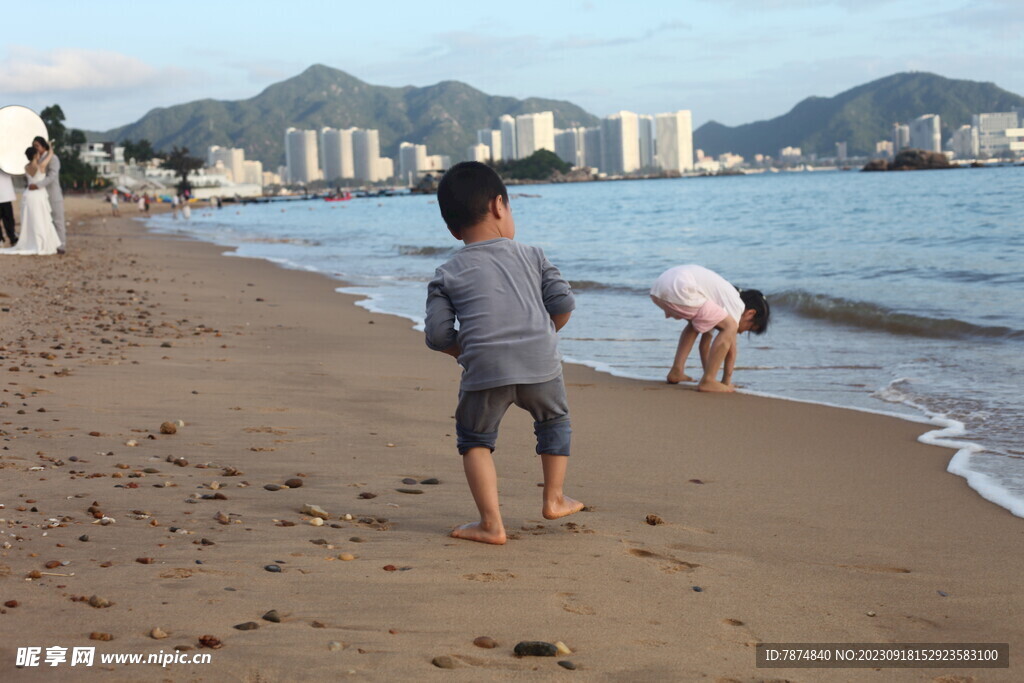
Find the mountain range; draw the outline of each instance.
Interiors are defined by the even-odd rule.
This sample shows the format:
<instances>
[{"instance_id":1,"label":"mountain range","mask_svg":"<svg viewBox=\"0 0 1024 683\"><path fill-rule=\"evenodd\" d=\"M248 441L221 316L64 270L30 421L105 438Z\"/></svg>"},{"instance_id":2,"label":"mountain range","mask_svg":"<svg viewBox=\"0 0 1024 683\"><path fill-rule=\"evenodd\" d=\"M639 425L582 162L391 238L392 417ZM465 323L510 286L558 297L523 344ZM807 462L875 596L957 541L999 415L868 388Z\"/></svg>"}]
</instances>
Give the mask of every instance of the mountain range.
<instances>
[{"instance_id":1,"label":"mountain range","mask_svg":"<svg viewBox=\"0 0 1024 683\"><path fill-rule=\"evenodd\" d=\"M808 97L783 116L729 128L711 120L694 131L694 147L714 156L730 151L748 158L758 153L776 156L781 148L788 146L800 147L804 154L815 153L821 156L835 156L835 143L846 141L849 156L869 156L874 154L876 141L891 139L893 122L906 123L924 114L939 114L944 143L959 126L971 123L972 114L987 112L1004 112L1024 106L1024 98L990 83L951 79L925 72L897 73L859 86L829 98Z\"/></svg>"},{"instance_id":2,"label":"mountain range","mask_svg":"<svg viewBox=\"0 0 1024 683\"><path fill-rule=\"evenodd\" d=\"M387 87L368 84L344 72L324 65L313 65L297 76L272 85L251 99L238 101L202 100L150 111L136 122L102 133L89 134L90 139L118 141L148 139L155 149L170 149L173 145L184 146L202 157L209 145L245 148L247 158L262 161L268 171L285 162L284 141L286 128L314 129L359 127L379 130L381 155L396 158L399 144L404 141L427 145L429 154L449 154L454 161L465 157L467 148L476 143L476 130L497 128L499 116L552 111L556 127L597 125L598 119L570 102L536 98L520 99L488 95L461 82L446 81L427 87Z\"/></svg>"},{"instance_id":3,"label":"mountain range","mask_svg":"<svg viewBox=\"0 0 1024 683\"><path fill-rule=\"evenodd\" d=\"M445 81L425 88L373 86L337 69L315 64L298 75L272 85L251 99L235 101L203 100L153 110L134 123L100 133L89 133L89 140L149 140L156 150L185 145L200 157L210 145L245 148L247 158L261 160L269 171L284 163L284 132L288 127L318 129L324 126L374 128L380 130L381 154L395 158L400 141L426 144L430 154L449 154L454 161L464 158L468 147L476 142L476 130L497 127L498 116L552 110L557 128L598 125L599 119L571 102L537 98L520 99L489 95L458 81ZM885 77L829 97L807 97L787 113L772 119L731 127L710 120L694 132L694 147L714 156L729 151L749 158L758 153L775 156L783 146L800 147L805 154L835 155L835 142L846 141L849 156L872 155L876 141L891 138L891 125L931 113L941 115L944 140L975 113L1005 111L1024 106L1024 98L990 83L950 79L930 73L910 72Z\"/></svg>"}]
</instances>

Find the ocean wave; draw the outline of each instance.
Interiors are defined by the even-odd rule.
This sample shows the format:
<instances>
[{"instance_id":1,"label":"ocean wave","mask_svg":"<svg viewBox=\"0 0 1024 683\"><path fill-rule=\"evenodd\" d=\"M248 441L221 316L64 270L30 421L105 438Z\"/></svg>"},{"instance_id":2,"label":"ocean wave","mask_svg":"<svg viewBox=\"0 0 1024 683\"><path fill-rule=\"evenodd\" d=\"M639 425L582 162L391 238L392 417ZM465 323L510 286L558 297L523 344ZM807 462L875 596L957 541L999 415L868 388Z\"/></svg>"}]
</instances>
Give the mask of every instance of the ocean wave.
<instances>
[{"instance_id":1,"label":"ocean wave","mask_svg":"<svg viewBox=\"0 0 1024 683\"><path fill-rule=\"evenodd\" d=\"M959 339L976 338L1024 340L1024 330L1018 330L1003 326L984 326L950 318L936 318L897 312L877 304L812 293L801 290L791 290L769 296L770 303L775 308L793 312L804 317L901 335L943 339Z\"/></svg>"},{"instance_id":2,"label":"ocean wave","mask_svg":"<svg viewBox=\"0 0 1024 683\"><path fill-rule=\"evenodd\" d=\"M588 280L571 280L569 283L574 292L597 291L603 291L634 294L646 294L649 290L646 288L640 288L621 285L617 285Z\"/></svg>"},{"instance_id":3,"label":"ocean wave","mask_svg":"<svg viewBox=\"0 0 1024 683\"><path fill-rule=\"evenodd\" d=\"M430 256L447 255L455 251L455 247L422 246L406 245L397 245L396 248L399 253L404 256Z\"/></svg>"}]
</instances>

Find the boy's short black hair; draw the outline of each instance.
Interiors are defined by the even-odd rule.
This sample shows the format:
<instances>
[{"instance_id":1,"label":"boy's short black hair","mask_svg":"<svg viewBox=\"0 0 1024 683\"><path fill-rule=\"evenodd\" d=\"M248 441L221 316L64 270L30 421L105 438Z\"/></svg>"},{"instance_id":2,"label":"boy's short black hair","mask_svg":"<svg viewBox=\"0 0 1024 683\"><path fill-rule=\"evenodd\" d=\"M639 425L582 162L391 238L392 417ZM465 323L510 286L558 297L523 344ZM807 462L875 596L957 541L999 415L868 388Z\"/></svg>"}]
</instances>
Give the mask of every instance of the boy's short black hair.
<instances>
[{"instance_id":1,"label":"boy's short black hair","mask_svg":"<svg viewBox=\"0 0 1024 683\"><path fill-rule=\"evenodd\" d=\"M468 161L453 165L443 176L438 187L437 196L442 218L453 233L459 234L464 229L477 223L487 214L490 201L500 195L507 206L508 200L507 189L499 176L492 168L480 162Z\"/></svg>"},{"instance_id":2,"label":"boy's short black hair","mask_svg":"<svg viewBox=\"0 0 1024 683\"><path fill-rule=\"evenodd\" d=\"M770 307L766 298L761 291L753 289L739 289L740 298L743 302L745 310L754 310L755 314L752 320L752 325L751 332L759 335L766 332L769 324L770 316Z\"/></svg>"}]
</instances>

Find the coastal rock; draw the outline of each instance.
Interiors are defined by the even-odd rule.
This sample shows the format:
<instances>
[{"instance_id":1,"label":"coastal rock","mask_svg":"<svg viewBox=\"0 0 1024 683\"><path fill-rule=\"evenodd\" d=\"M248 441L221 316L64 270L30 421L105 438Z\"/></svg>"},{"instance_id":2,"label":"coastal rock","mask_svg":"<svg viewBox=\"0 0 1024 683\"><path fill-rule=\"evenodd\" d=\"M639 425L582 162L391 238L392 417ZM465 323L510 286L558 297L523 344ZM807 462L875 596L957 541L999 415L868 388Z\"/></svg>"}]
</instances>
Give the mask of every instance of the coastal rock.
<instances>
[{"instance_id":1,"label":"coastal rock","mask_svg":"<svg viewBox=\"0 0 1024 683\"><path fill-rule=\"evenodd\" d=\"M558 649L554 644L541 641L521 641L514 647L514 655L521 657L527 656L548 657L555 657L558 653Z\"/></svg>"},{"instance_id":2,"label":"coastal rock","mask_svg":"<svg viewBox=\"0 0 1024 683\"><path fill-rule=\"evenodd\" d=\"M261 618L266 621L274 623L281 623L281 618L277 610L271 610L264 614Z\"/></svg>"},{"instance_id":3,"label":"coastal rock","mask_svg":"<svg viewBox=\"0 0 1024 683\"><path fill-rule=\"evenodd\" d=\"M438 656L433 658L432 663L435 667L446 669L454 669L455 665L454 660L450 656L444 655L446 656Z\"/></svg>"},{"instance_id":4,"label":"coastal rock","mask_svg":"<svg viewBox=\"0 0 1024 683\"><path fill-rule=\"evenodd\" d=\"M319 506L307 503L302 506L301 511L304 514L323 519L329 519L329 514Z\"/></svg>"},{"instance_id":5,"label":"coastal rock","mask_svg":"<svg viewBox=\"0 0 1024 683\"><path fill-rule=\"evenodd\" d=\"M647 524L652 526L661 525L665 523L663 519L659 516L655 514L650 514L646 516L645 521Z\"/></svg>"}]
</instances>

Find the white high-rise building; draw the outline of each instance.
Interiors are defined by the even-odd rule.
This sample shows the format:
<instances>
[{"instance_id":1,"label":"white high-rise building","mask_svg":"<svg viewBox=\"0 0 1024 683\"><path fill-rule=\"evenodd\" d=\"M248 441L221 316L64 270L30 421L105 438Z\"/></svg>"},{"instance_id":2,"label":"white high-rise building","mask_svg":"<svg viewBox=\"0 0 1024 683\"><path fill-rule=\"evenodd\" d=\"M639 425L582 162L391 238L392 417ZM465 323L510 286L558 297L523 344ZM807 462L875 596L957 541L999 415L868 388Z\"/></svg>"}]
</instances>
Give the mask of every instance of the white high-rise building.
<instances>
[{"instance_id":1,"label":"white high-rise building","mask_svg":"<svg viewBox=\"0 0 1024 683\"><path fill-rule=\"evenodd\" d=\"M601 170L611 175L619 175L631 173L639 168L640 160L639 148L638 115L632 112L622 111L604 118L601 122L602 140L602 157Z\"/></svg>"},{"instance_id":2,"label":"white high-rise building","mask_svg":"<svg viewBox=\"0 0 1024 683\"><path fill-rule=\"evenodd\" d=\"M245 184L263 185L263 166L260 161L250 160L243 161L243 177L241 182Z\"/></svg>"},{"instance_id":3,"label":"white high-rise building","mask_svg":"<svg viewBox=\"0 0 1024 683\"><path fill-rule=\"evenodd\" d=\"M546 149L554 153L554 125L553 112L548 111L538 113L517 115L515 119L517 158L522 159L528 157L540 149Z\"/></svg>"},{"instance_id":4,"label":"white high-rise building","mask_svg":"<svg viewBox=\"0 0 1024 683\"><path fill-rule=\"evenodd\" d=\"M286 131L285 147L288 182L294 184L306 184L320 179L318 160L317 133L313 130L301 130L289 127Z\"/></svg>"},{"instance_id":5,"label":"white high-rise building","mask_svg":"<svg viewBox=\"0 0 1024 683\"><path fill-rule=\"evenodd\" d=\"M694 167L692 135L692 115L690 110L681 110L674 112L658 114L655 116L656 146L655 165L664 170L682 172L692 171Z\"/></svg>"},{"instance_id":6,"label":"white high-rise building","mask_svg":"<svg viewBox=\"0 0 1024 683\"><path fill-rule=\"evenodd\" d=\"M639 158L640 168L652 168L655 164L655 120L653 116L649 115L638 115Z\"/></svg>"},{"instance_id":7,"label":"white high-rise building","mask_svg":"<svg viewBox=\"0 0 1024 683\"><path fill-rule=\"evenodd\" d=\"M586 129L582 127L574 127L561 131L556 131L555 140L555 153L564 161L576 167L586 166L585 159L585 141Z\"/></svg>"},{"instance_id":8,"label":"white high-rise building","mask_svg":"<svg viewBox=\"0 0 1024 683\"><path fill-rule=\"evenodd\" d=\"M380 179L379 174L382 170L379 163L380 158L379 147L379 132L375 129L357 129L353 131L353 147L354 177L365 182L375 182Z\"/></svg>"},{"instance_id":9,"label":"white high-rise building","mask_svg":"<svg viewBox=\"0 0 1024 683\"><path fill-rule=\"evenodd\" d=\"M411 185L415 184L423 172L427 170L427 149L425 145L419 145L407 142L401 142L399 149L399 176L402 181Z\"/></svg>"},{"instance_id":10,"label":"white high-rise building","mask_svg":"<svg viewBox=\"0 0 1024 683\"><path fill-rule=\"evenodd\" d=\"M394 176L394 160L388 157L379 157L376 161L376 181L386 180Z\"/></svg>"},{"instance_id":11,"label":"white high-rise building","mask_svg":"<svg viewBox=\"0 0 1024 683\"><path fill-rule=\"evenodd\" d=\"M1014 134L1020 126L1020 116L1015 112L987 113L977 114L972 117L972 123L977 132L978 150L979 155L983 157L1003 156L1008 153L1022 151L1019 142L1020 133Z\"/></svg>"},{"instance_id":12,"label":"white high-rise building","mask_svg":"<svg viewBox=\"0 0 1024 683\"><path fill-rule=\"evenodd\" d=\"M897 122L893 126L893 141L894 154L898 154L903 149L910 145L910 130L909 126L905 124L901 124Z\"/></svg>"},{"instance_id":13,"label":"white high-rise building","mask_svg":"<svg viewBox=\"0 0 1024 683\"><path fill-rule=\"evenodd\" d=\"M490 159L491 149L489 145L477 143L479 144L470 146L467 151L467 160L485 163Z\"/></svg>"},{"instance_id":14,"label":"white high-rise building","mask_svg":"<svg viewBox=\"0 0 1024 683\"><path fill-rule=\"evenodd\" d=\"M216 166L217 162L221 162L226 172L232 181L240 184L244 182L244 172L245 154L244 149L236 148L228 148L217 146L212 146L208 148L208 154L207 165L212 168Z\"/></svg>"},{"instance_id":15,"label":"white high-rise building","mask_svg":"<svg viewBox=\"0 0 1024 683\"><path fill-rule=\"evenodd\" d=\"M910 134L909 147L934 152L941 152L941 124L939 115L933 114L925 114L913 120L909 125Z\"/></svg>"},{"instance_id":16,"label":"white high-rise building","mask_svg":"<svg viewBox=\"0 0 1024 683\"><path fill-rule=\"evenodd\" d=\"M966 124L955 130L949 141L949 147L953 152L957 159L976 159L979 155L979 150L978 129L968 124Z\"/></svg>"},{"instance_id":17,"label":"white high-rise building","mask_svg":"<svg viewBox=\"0 0 1024 683\"><path fill-rule=\"evenodd\" d=\"M517 152L516 125L515 119L510 115L504 115L499 118L499 124L501 140L501 157L505 160L513 160L518 159Z\"/></svg>"},{"instance_id":18,"label":"white high-rise building","mask_svg":"<svg viewBox=\"0 0 1024 683\"><path fill-rule=\"evenodd\" d=\"M596 172L600 169L602 161L602 130L600 126L587 128L584 130L583 165L592 169Z\"/></svg>"},{"instance_id":19,"label":"white high-rise building","mask_svg":"<svg viewBox=\"0 0 1024 683\"><path fill-rule=\"evenodd\" d=\"M503 156L502 131L495 129L488 129L477 131L477 142L488 146L490 160L497 162L502 160Z\"/></svg>"},{"instance_id":20,"label":"white high-rise building","mask_svg":"<svg viewBox=\"0 0 1024 683\"><path fill-rule=\"evenodd\" d=\"M326 127L321 130L321 148L323 156L323 167L324 177L329 183L339 179L350 179L354 177L354 163L352 138L355 128L343 129L337 129Z\"/></svg>"}]
</instances>

